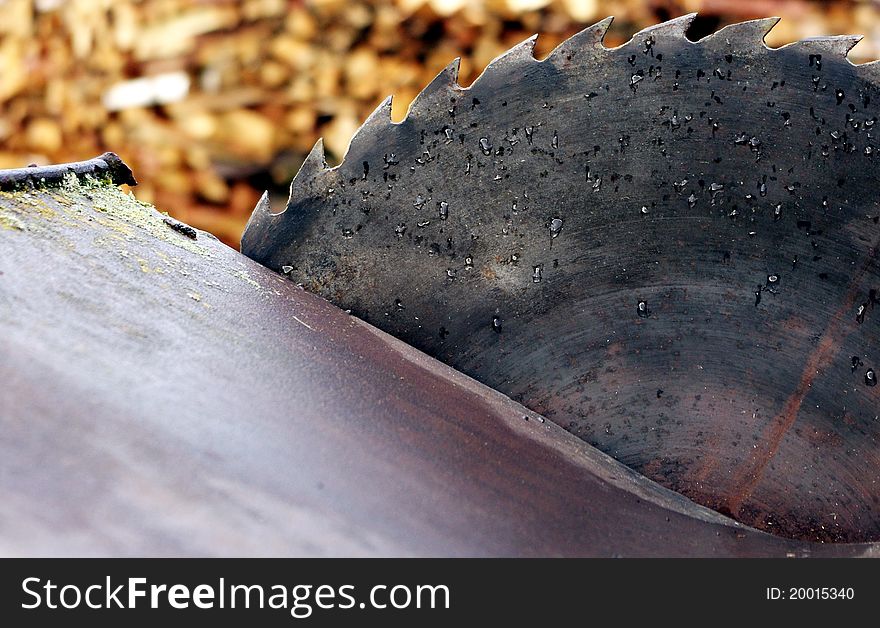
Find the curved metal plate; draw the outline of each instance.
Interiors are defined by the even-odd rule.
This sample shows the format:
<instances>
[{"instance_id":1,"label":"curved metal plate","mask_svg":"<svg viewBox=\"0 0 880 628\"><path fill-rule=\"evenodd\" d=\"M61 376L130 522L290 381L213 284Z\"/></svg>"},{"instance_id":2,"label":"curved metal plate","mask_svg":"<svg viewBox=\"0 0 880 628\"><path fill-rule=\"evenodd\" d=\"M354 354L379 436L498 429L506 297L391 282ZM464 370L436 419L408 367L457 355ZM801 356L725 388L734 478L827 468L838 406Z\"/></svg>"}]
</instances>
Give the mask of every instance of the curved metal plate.
<instances>
[{"instance_id":1,"label":"curved metal plate","mask_svg":"<svg viewBox=\"0 0 880 628\"><path fill-rule=\"evenodd\" d=\"M823 546L779 539L737 524L652 483L517 404L300 289L199 231L194 240L155 211L108 187L71 188L0 195L0 495L0 555L464 555L521 556L582 555L857 556L877 553L871 545Z\"/></svg>"},{"instance_id":2,"label":"curved metal plate","mask_svg":"<svg viewBox=\"0 0 880 628\"><path fill-rule=\"evenodd\" d=\"M530 407L641 473L700 502L760 528L790 537L830 541L880 539L880 404L876 376L880 363L878 158L877 154L878 64L854 66L844 56L859 38L822 38L770 50L761 41L775 19L731 26L694 44L684 37L688 17L646 30L618 49L602 48L605 21L564 43L542 62L532 58L530 40L493 62L469 89L456 85L454 64L419 95L403 123L391 123L387 102L363 125L341 166L328 170L319 144L293 182L286 212L274 215L258 206L242 241L243 252L383 329Z\"/></svg>"}]
</instances>

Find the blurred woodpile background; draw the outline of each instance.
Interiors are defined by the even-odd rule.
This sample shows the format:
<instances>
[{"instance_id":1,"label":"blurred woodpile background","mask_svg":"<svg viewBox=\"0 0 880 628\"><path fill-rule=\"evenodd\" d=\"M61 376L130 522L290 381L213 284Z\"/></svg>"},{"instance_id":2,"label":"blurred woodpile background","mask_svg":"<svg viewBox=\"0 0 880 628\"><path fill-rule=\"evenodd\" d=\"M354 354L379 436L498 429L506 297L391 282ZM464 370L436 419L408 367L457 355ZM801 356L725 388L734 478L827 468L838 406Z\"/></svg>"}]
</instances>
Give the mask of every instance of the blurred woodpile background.
<instances>
[{"instance_id":1,"label":"blurred woodpile background","mask_svg":"<svg viewBox=\"0 0 880 628\"><path fill-rule=\"evenodd\" d=\"M645 26L692 11L701 12L691 34L696 38L734 21L776 15L784 18L767 40L773 46L810 35L859 33L867 37L851 54L856 62L880 57L880 4L870 0L127 0L0 0L0 168L83 159L110 149L120 154L133 168L140 183L136 195L234 245L262 189L284 189L316 139L323 135L330 160L340 160L357 126L387 94L394 94L394 118L401 118L415 93L456 56L462 56L461 83L468 84L492 58L533 33L540 33L536 53L540 57L568 36L610 14L616 18L607 42L615 46Z\"/></svg>"}]
</instances>

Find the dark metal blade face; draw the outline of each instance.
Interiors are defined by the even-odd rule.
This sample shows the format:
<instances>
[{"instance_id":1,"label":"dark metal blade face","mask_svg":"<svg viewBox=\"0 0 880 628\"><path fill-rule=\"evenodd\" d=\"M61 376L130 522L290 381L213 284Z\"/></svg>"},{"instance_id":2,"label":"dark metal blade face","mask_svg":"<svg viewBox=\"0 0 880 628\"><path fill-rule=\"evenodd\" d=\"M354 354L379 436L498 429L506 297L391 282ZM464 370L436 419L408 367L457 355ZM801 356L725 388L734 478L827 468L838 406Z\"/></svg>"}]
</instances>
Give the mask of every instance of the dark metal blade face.
<instances>
[{"instance_id":1,"label":"dark metal blade face","mask_svg":"<svg viewBox=\"0 0 880 628\"><path fill-rule=\"evenodd\" d=\"M469 89L456 86L454 64L425 89L401 124L389 122L390 100L363 125L341 166L328 170L319 144L293 183L287 210L274 216L260 204L241 243L243 252L383 329L511 396L649 477L700 502L760 528L787 536L834 541L880 539L880 386L880 295L877 116L880 103L878 64L854 66L845 57L858 38L809 39L771 51L762 42L774 19L734 25L694 44L683 36L689 17L641 32L625 45L609 51L600 45L607 20L571 39L540 63L532 57L530 40L495 61Z\"/></svg>"}]
</instances>

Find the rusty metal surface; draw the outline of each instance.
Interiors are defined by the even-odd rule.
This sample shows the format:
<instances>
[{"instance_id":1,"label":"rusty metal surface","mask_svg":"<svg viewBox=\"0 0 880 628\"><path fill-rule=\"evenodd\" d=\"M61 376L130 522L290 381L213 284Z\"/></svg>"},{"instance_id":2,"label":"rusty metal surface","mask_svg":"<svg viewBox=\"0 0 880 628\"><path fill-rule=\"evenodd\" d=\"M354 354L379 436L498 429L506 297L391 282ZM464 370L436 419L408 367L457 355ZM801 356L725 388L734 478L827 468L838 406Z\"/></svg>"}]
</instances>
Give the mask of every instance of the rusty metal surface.
<instances>
[{"instance_id":1,"label":"rusty metal surface","mask_svg":"<svg viewBox=\"0 0 880 628\"><path fill-rule=\"evenodd\" d=\"M871 555L878 551L869 545L825 546L785 540L740 526L650 482L514 402L349 315L198 231L195 240L165 223L162 215L109 187L68 185L65 189L0 195L0 477L0 555L673 555Z\"/></svg>"},{"instance_id":2,"label":"rusty metal surface","mask_svg":"<svg viewBox=\"0 0 880 628\"><path fill-rule=\"evenodd\" d=\"M880 365L880 262L880 176L876 122L880 111L880 64L852 65L845 56L858 37L819 38L769 50L761 41L776 19L739 23L695 43L685 39L688 16L644 31L617 49L601 46L607 20L565 42L543 61L534 60L531 39L498 58L469 89L457 85L454 63L418 96L403 123L391 123L388 101L362 126L341 166L327 169L319 144L294 181L286 211L273 215L265 203L257 207L241 244L244 253L401 339L514 398L650 478L743 522L789 537L827 541L880 539L880 387L875 386Z\"/></svg>"}]
</instances>

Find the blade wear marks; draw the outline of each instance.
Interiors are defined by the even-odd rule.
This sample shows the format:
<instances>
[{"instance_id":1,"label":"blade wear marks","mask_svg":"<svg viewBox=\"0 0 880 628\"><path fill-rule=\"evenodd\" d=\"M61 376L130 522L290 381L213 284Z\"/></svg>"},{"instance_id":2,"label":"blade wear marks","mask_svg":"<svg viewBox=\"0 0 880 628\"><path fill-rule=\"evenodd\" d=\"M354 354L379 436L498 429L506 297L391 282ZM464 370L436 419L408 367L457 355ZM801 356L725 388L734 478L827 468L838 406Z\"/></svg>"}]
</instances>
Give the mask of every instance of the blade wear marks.
<instances>
[{"instance_id":1,"label":"blade wear marks","mask_svg":"<svg viewBox=\"0 0 880 628\"><path fill-rule=\"evenodd\" d=\"M845 56L858 37L814 38L770 50L763 42L776 17L729 26L695 43L685 38L691 15L639 32L626 44L609 50L601 45L608 19L560 44L543 62L533 59L531 39L494 61L468 89L442 73L416 100L404 122L393 124L384 106L361 127L341 165L329 170L311 158L294 181L286 211L273 219L252 220L241 243L244 253L298 282L375 325L521 402L639 472L699 502L774 534L826 542L880 539L879 389L865 373L880 366L880 265L875 255L880 239L877 121L880 100L877 64L852 65Z\"/></svg>"}]
</instances>

